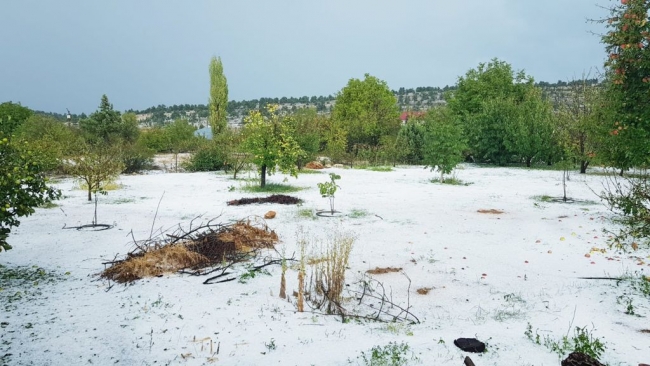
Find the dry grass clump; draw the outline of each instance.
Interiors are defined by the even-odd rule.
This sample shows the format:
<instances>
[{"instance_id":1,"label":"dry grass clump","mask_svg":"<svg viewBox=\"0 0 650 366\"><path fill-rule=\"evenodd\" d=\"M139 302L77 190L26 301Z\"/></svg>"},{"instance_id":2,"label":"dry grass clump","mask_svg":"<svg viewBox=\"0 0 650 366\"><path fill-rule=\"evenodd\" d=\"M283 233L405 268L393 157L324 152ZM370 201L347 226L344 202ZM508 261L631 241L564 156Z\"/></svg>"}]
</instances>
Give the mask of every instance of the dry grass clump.
<instances>
[{"instance_id":1,"label":"dry grass clump","mask_svg":"<svg viewBox=\"0 0 650 366\"><path fill-rule=\"evenodd\" d=\"M116 264L107 269L102 273L102 277L110 279L119 283L131 282L140 278L160 276L165 273L175 272L185 268L193 268L208 263L208 258L198 253L191 251L184 245L170 245L157 250L151 251Z\"/></svg>"},{"instance_id":2,"label":"dry grass clump","mask_svg":"<svg viewBox=\"0 0 650 366\"><path fill-rule=\"evenodd\" d=\"M502 214L505 212L501 210L491 209L480 209L476 211L479 213L488 214Z\"/></svg>"},{"instance_id":3,"label":"dry grass clump","mask_svg":"<svg viewBox=\"0 0 650 366\"><path fill-rule=\"evenodd\" d=\"M417 293L421 295L427 295L430 291L433 288L424 287L416 290Z\"/></svg>"},{"instance_id":4,"label":"dry grass clump","mask_svg":"<svg viewBox=\"0 0 650 366\"><path fill-rule=\"evenodd\" d=\"M265 226L262 228L251 225L250 221L239 221L233 225L227 230L217 234L219 240L226 243L234 243L234 249L238 251L261 248L272 248L278 241L278 237L276 233Z\"/></svg>"},{"instance_id":5,"label":"dry grass clump","mask_svg":"<svg viewBox=\"0 0 650 366\"><path fill-rule=\"evenodd\" d=\"M373 274L383 274L390 273L399 272L403 269L402 268L390 267L376 267L375 269L367 270L366 273Z\"/></svg>"},{"instance_id":6,"label":"dry grass clump","mask_svg":"<svg viewBox=\"0 0 650 366\"><path fill-rule=\"evenodd\" d=\"M323 300L317 301L321 307L325 307L328 314L339 313L343 290L345 286L345 272L348 266L349 258L355 239L353 235L336 231L328 237L321 247L321 256L327 260L319 261L313 266L314 274L314 285L316 294L321 295Z\"/></svg>"}]
</instances>

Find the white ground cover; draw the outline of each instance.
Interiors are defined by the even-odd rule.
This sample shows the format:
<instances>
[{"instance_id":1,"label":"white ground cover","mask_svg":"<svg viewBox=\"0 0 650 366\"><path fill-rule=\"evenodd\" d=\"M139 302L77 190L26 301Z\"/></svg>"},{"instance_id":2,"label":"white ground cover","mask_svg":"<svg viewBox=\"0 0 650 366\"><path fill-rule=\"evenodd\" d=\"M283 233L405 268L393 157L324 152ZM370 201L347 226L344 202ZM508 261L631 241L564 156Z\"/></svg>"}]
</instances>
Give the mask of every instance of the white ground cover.
<instances>
[{"instance_id":1,"label":"white ground cover","mask_svg":"<svg viewBox=\"0 0 650 366\"><path fill-rule=\"evenodd\" d=\"M329 208L327 199L320 197L315 183L327 181L327 174L307 174L287 182L307 189L291 194L304 200L303 206L271 204L227 207L227 200L263 195L228 189L245 184L217 173L157 173L119 177L123 188L99 197L98 222L117 225L111 230L95 232L62 229L62 227L91 223L94 205L85 201L86 194L68 178L56 184L65 196L55 208L39 209L10 234L9 242L15 249L0 255L0 263L8 267L37 266L59 274L59 281L2 289L0 357L15 365L185 365L217 364L222 365L337 365L362 363L361 352L393 342L405 342L424 365L461 365L466 354L453 345L454 338L475 337L489 344L486 354L470 355L477 365L559 365L559 356L524 336L528 323L543 336L559 339L573 327L585 327L608 346L601 361L614 365L633 365L650 361L650 335L638 332L650 327L648 301L612 281L577 279L586 276L618 276L635 272L648 274L647 251L621 255L607 248L604 228L615 229L610 213L593 192L602 190L603 176L571 174L568 196L592 202L570 204L539 202L534 196L561 196L561 172L504 168L484 168L465 164L455 174L469 186L457 186L429 183L438 175L420 167L398 168L391 172L339 169L324 169L342 175L335 203L337 210L358 215L315 219L298 216L300 210ZM323 238L339 229L357 236L345 282L357 282L365 271L378 267L401 267L404 273L391 273L372 276L384 283L396 303L409 306L421 322L413 325L350 321L309 311L298 313L294 304L278 297L281 267L269 267L270 275L257 276L244 284L236 281L203 286L204 278L172 274L112 287L95 276L105 268L101 263L130 251L131 229L138 240L148 238L156 208L164 191L154 229L189 223L197 214L209 218L221 215L220 221L236 220L274 210L278 216L267 223L280 237L279 249L290 255L296 252L296 234L300 227L315 237ZM616 297L629 293L638 316L625 314L625 307ZM287 271L287 293L297 290L297 271ZM499 215L477 213L478 209L497 209L505 212ZM418 288L432 288L426 296L415 292ZM271 176L269 182L282 182L284 175ZM19 290L24 296L8 297Z\"/></svg>"}]
</instances>

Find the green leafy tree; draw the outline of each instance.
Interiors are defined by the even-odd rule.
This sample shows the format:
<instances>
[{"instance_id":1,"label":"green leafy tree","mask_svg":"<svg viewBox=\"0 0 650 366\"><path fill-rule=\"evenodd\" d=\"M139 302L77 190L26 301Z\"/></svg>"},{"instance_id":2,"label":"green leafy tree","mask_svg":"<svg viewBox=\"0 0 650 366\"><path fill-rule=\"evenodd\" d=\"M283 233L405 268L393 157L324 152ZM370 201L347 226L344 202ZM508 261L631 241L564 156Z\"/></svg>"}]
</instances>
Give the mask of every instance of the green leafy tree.
<instances>
[{"instance_id":1,"label":"green leafy tree","mask_svg":"<svg viewBox=\"0 0 650 366\"><path fill-rule=\"evenodd\" d=\"M610 118L605 122L610 132L610 139L617 142L608 145L612 147L613 152L609 153L610 164L622 169L626 169L636 166L647 166L650 160L650 108L648 108L648 95L650 95L650 23L647 18L650 8L650 0L623 0L610 8L610 15L606 20L609 31L601 38L609 55L605 64L607 81L605 94Z\"/></svg>"},{"instance_id":2,"label":"green leafy tree","mask_svg":"<svg viewBox=\"0 0 650 366\"><path fill-rule=\"evenodd\" d=\"M124 114L121 116L120 135L123 140L128 143L135 143L139 137L140 131L138 124L137 117L135 113L130 112Z\"/></svg>"},{"instance_id":3,"label":"green leafy tree","mask_svg":"<svg viewBox=\"0 0 650 366\"><path fill-rule=\"evenodd\" d=\"M648 19L650 8L650 0L621 0L621 4L612 5L607 23L609 30L602 38L609 56L605 65L606 69L605 114L604 128L610 131L606 144L605 153L611 165L623 170L633 167L646 168L650 162L650 108L648 108L648 97L650 93L650 25ZM622 182L614 177L601 196L613 211L623 217L620 221L623 225L619 234L615 236L611 243L623 249L628 245L635 249L639 248L636 241L649 245L650 225L650 184L647 175L639 178L632 177Z\"/></svg>"},{"instance_id":4,"label":"green leafy tree","mask_svg":"<svg viewBox=\"0 0 650 366\"><path fill-rule=\"evenodd\" d=\"M451 111L459 117L469 145L470 152L478 161L495 163L501 165L509 162L512 158L513 152L507 148L505 140L507 132L506 125L516 120L518 113L518 106L526 97L534 86L534 80L522 71L515 72L509 64L496 58L486 64L482 63L475 69L469 70L464 76L459 78L456 89L447 93L445 97Z\"/></svg>"},{"instance_id":5,"label":"green leafy tree","mask_svg":"<svg viewBox=\"0 0 650 366\"><path fill-rule=\"evenodd\" d=\"M321 131L323 122L325 117L318 115L315 109L311 108L300 108L290 116L292 117L286 121L290 124L289 128L293 131L293 136L303 152L298 158L296 165L299 170L309 161L314 160L319 151L320 147Z\"/></svg>"},{"instance_id":6,"label":"green leafy tree","mask_svg":"<svg viewBox=\"0 0 650 366\"><path fill-rule=\"evenodd\" d=\"M244 128L243 132L244 136L243 147L245 151L251 154L251 161L258 167L260 174L260 186L265 187L267 174L273 174L276 170L276 166L282 172L297 177L297 169L295 163L299 157L303 152L294 137L290 127L291 126L290 117L283 117L276 114L276 106L268 105L266 111L267 117L263 116L261 112L257 111L251 111L244 121Z\"/></svg>"},{"instance_id":7,"label":"green leafy tree","mask_svg":"<svg viewBox=\"0 0 650 366\"><path fill-rule=\"evenodd\" d=\"M557 114L557 131L560 135L559 146L563 151L563 155L567 158L578 162L581 175L585 174L590 163L595 159L600 146L601 136L601 125L603 116L602 101L602 87L588 83L586 78L582 79L572 82L568 93L560 99Z\"/></svg>"},{"instance_id":8,"label":"green leafy tree","mask_svg":"<svg viewBox=\"0 0 650 366\"><path fill-rule=\"evenodd\" d=\"M352 151L355 145L362 144L373 146L379 146L381 136L388 135L396 135L400 127L399 114L399 108L397 100L385 82L366 73L364 79L350 79L347 85L336 95L336 103L333 109L332 114L334 119L340 121L346 130L347 134L348 151Z\"/></svg>"},{"instance_id":9,"label":"green leafy tree","mask_svg":"<svg viewBox=\"0 0 650 366\"><path fill-rule=\"evenodd\" d=\"M14 131L18 127L31 116L34 114L30 109L18 104L10 102L5 102L0 105L0 121L2 122L0 125L0 130L6 137L10 136Z\"/></svg>"},{"instance_id":10,"label":"green leafy tree","mask_svg":"<svg viewBox=\"0 0 650 366\"><path fill-rule=\"evenodd\" d=\"M542 98L541 88L531 87L523 99L518 104L513 107L513 118L507 121L505 125L505 129L504 144L507 150L530 167L534 159L541 160L550 155L550 151L554 148L553 138L554 124L552 105Z\"/></svg>"},{"instance_id":11,"label":"green leafy tree","mask_svg":"<svg viewBox=\"0 0 650 366\"><path fill-rule=\"evenodd\" d=\"M397 144L403 148L405 156L404 157L405 162L409 164L422 164L423 160L423 151L425 130L423 121L415 119L410 119L407 123L402 126L397 137Z\"/></svg>"},{"instance_id":12,"label":"green leafy tree","mask_svg":"<svg viewBox=\"0 0 650 366\"><path fill-rule=\"evenodd\" d=\"M40 157L41 169L47 172L53 172L60 171L63 166L63 162L71 153L71 146L74 146L79 139L79 137L75 130L65 125L61 122L49 116L37 115L32 115L14 131L14 138L18 141L26 142L20 146L32 151Z\"/></svg>"},{"instance_id":13,"label":"green leafy tree","mask_svg":"<svg viewBox=\"0 0 650 366\"><path fill-rule=\"evenodd\" d=\"M458 121L458 117L454 115L445 107L441 107L429 111L425 120L424 163L432 169L438 169L441 175L440 181L444 183L444 174L450 174L457 164L463 161L463 152L466 147L466 143L463 136L462 126Z\"/></svg>"},{"instance_id":14,"label":"green leafy tree","mask_svg":"<svg viewBox=\"0 0 650 366\"><path fill-rule=\"evenodd\" d=\"M17 227L20 223L19 218L31 215L35 211L35 207L60 197L60 191L48 186L47 179L43 173L39 158L27 148L16 147L14 143L0 131L0 197L4 197L0 209L0 251L12 249L7 240L12 227ZM0 118L0 125L6 121ZM17 144L25 144L24 141Z\"/></svg>"},{"instance_id":15,"label":"green leafy tree","mask_svg":"<svg viewBox=\"0 0 650 366\"><path fill-rule=\"evenodd\" d=\"M195 128L189 124L187 120L181 119L177 119L171 124L165 127L166 139L169 145L169 150L174 154L175 164L175 171L178 171L178 155L193 150L197 147L197 139L194 135Z\"/></svg>"},{"instance_id":16,"label":"green leafy tree","mask_svg":"<svg viewBox=\"0 0 650 366\"><path fill-rule=\"evenodd\" d=\"M122 171L124 167L121 157L121 150L119 146L102 143L91 144L87 143L79 143L76 147L76 151L66 163L66 172L72 176L83 182L87 190L87 194L88 201L92 201L92 194L103 193L105 184L116 179Z\"/></svg>"},{"instance_id":17,"label":"green leafy tree","mask_svg":"<svg viewBox=\"0 0 650 366\"><path fill-rule=\"evenodd\" d=\"M223 73L223 66L220 58L212 57L209 68L210 80L209 118L209 123L212 129L213 135L217 135L223 131L227 126L228 92L227 80Z\"/></svg>"}]
</instances>

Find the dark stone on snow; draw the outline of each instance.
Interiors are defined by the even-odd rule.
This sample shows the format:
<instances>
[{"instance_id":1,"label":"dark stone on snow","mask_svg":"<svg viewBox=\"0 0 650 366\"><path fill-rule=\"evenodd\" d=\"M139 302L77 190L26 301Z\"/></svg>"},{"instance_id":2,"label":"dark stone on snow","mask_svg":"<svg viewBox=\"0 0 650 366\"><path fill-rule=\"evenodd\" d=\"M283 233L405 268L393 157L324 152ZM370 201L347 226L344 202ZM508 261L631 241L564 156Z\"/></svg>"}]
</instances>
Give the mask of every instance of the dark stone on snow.
<instances>
[{"instance_id":1,"label":"dark stone on snow","mask_svg":"<svg viewBox=\"0 0 650 366\"><path fill-rule=\"evenodd\" d=\"M460 338L455 340L454 339L454 344L462 350L468 352L481 353L485 351L485 344L473 338Z\"/></svg>"},{"instance_id":2,"label":"dark stone on snow","mask_svg":"<svg viewBox=\"0 0 650 366\"><path fill-rule=\"evenodd\" d=\"M572 352L567 358L561 362L561 366L605 366L597 360L590 356L586 354L579 352Z\"/></svg>"}]
</instances>

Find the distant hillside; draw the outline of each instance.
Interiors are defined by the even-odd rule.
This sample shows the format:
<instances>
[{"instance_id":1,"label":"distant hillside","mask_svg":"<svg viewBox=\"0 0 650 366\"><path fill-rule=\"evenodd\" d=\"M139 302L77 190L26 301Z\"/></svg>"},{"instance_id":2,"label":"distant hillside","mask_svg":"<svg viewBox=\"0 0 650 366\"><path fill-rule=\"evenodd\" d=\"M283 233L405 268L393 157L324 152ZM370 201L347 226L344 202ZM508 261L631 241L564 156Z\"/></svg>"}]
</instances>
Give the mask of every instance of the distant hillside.
<instances>
[{"instance_id":1,"label":"distant hillside","mask_svg":"<svg viewBox=\"0 0 650 366\"><path fill-rule=\"evenodd\" d=\"M326 96L266 98L238 101L230 101L228 105L228 120L230 125L240 125L244 117L252 110L258 109L268 104L278 104L280 110L291 111L306 107L314 108L320 113L330 113L335 103L335 95ZM135 113L141 126L154 126L166 124L180 118L186 119L198 127L207 126L208 108L206 104L182 104L169 106L160 105L141 110L130 110L124 111ZM402 111L424 111L435 106L445 104L444 96L445 92L452 91L455 87L446 86L442 88L436 87L399 88L393 92ZM546 97L553 101L555 105L564 98L572 83L558 81L557 83L539 82L535 84L541 87ZM48 115L61 120L66 120L66 115L62 114L36 111L36 113ZM86 118L85 114L79 115L72 114L72 121ZM597 79L591 79L587 81L590 85L599 83Z\"/></svg>"}]
</instances>

